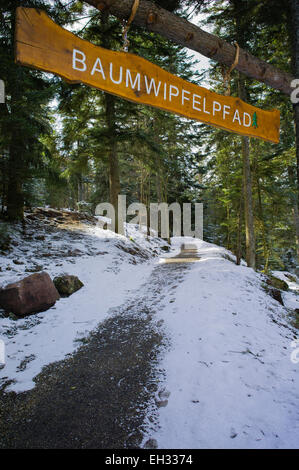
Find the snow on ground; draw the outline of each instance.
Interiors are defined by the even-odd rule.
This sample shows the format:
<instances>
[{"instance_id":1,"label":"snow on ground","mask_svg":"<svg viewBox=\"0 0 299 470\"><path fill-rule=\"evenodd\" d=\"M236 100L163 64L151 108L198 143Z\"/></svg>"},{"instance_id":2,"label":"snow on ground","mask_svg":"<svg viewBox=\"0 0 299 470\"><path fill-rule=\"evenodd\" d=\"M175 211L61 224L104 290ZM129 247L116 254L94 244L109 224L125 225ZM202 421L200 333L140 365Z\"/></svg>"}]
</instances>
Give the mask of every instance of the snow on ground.
<instances>
[{"instance_id":1,"label":"snow on ground","mask_svg":"<svg viewBox=\"0 0 299 470\"><path fill-rule=\"evenodd\" d=\"M290 291L284 292L282 293L283 301L285 306L290 309L294 309L299 308L299 303L298 305L299 299L299 284L297 276L284 271L273 271L273 275L278 278L284 281L288 284L289 290ZM294 295L294 293L296 294L298 295Z\"/></svg>"},{"instance_id":2,"label":"snow on ground","mask_svg":"<svg viewBox=\"0 0 299 470\"><path fill-rule=\"evenodd\" d=\"M161 363L161 368L165 370L165 396L169 396L167 405L159 409L159 428L148 423L148 430L143 442L150 438L156 439L159 448L299 448L299 364L294 364L290 359L292 339L296 338L297 330L290 328L286 318L287 311L261 288L262 276L246 266L237 266L223 257L228 255L227 250L202 241L195 241L202 258L193 263L184 280L175 292L169 294L169 306L159 313L165 324L165 331L171 339L171 346ZM293 307L299 307L298 297L290 293L293 298ZM175 239L177 245L186 241L181 239ZM190 243L195 243L191 238Z\"/></svg>"},{"instance_id":3,"label":"snow on ground","mask_svg":"<svg viewBox=\"0 0 299 470\"><path fill-rule=\"evenodd\" d=\"M31 273L25 270L43 264L42 268L49 273L52 279L63 272L78 276L85 286L68 298L62 298L49 310L23 319L5 318L0 316L0 338L4 340L6 348L6 365L0 372L0 386L10 380L15 382L5 389L20 392L33 388L35 384L33 379L45 365L62 359L82 344L82 340L109 314L109 310L125 302L130 296L131 290L135 290L145 282L158 259L152 256L161 252L161 246L166 245L164 241L151 237L148 242L137 226L127 224L127 238L102 229L97 226L79 225L69 226L64 230L53 229L53 233L43 232L45 240L37 240L33 237L40 237L41 231L35 229L29 240L14 236L14 251L5 256L0 256L0 287L20 279ZM23 264L14 264L14 260L18 262Z\"/></svg>"},{"instance_id":4,"label":"snow on ground","mask_svg":"<svg viewBox=\"0 0 299 470\"><path fill-rule=\"evenodd\" d=\"M0 372L0 386L9 379L15 381L6 389L18 392L34 388L34 378L46 364L62 359L80 346L82 340L102 320L108 316L111 309L125 303L145 281L150 292L151 273L159 261L158 255L166 261L168 257L179 253L182 243L196 244L201 258L189 265L183 281L166 295L157 320L163 320L164 333L170 340L170 346L161 356L160 369L165 371L159 389L164 386L164 402L158 410L158 426L149 413L143 444L150 438L156 439L160 448L299 448L299 364L290 361L298 331L290 326L289 309L299 308L297 279L284 271L273 274L289 283L290 291L282 293L287 309L269 296L262 287L264 276L243 265L235 266L233 255L225 249L199 240L178 238L172 240L172 253L164 255L160 247L166 243L151 237L148 241L134 226L127 225L127 237L117 236L92 225L70 226L65 230L44 231L44 240L38 240L40 232L35 227L28 240L15 236L13 252L1 257L0 285L4 285L28 274L28 269L40 269L39 265L53 277L64 272L78 276L86 286L67 299L62 299L49 311L23 319L0 318L0 336L6 343L7 365Z\"/></svg>"}]
</instances>

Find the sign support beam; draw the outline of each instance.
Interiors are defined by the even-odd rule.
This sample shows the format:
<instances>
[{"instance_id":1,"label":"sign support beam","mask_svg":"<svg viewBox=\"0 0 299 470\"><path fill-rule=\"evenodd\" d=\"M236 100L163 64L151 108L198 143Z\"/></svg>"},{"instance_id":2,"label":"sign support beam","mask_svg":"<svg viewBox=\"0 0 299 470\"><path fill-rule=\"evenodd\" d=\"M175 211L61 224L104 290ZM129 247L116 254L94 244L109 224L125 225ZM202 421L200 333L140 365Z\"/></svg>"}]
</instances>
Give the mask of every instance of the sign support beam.
<instances>
[{"instance_id":1,"label":"sign support beam","mask_svg":"<svg viewBox=\"0 0 299 470\"><path fill-rule=\"evenodd\" d=\"M279 143L280 114L278 110L266 111L246 103L239 98L228 96L223 96L173 75L139 56L128 53L108 50L84 40L59 26L42 11L32 8L18 7L16 21L16 62L25 65L56 74L73 83L83 83L139 104L148 105L208 124L212 126L245 136L258 138L275 143Z\"/></svg>"},{"instance_id":2,"label":"sign support beam","mask_svg":"<svg viewBox=\"0 0 299 470\"><path fill-rule=\"evenodd\" d=\"M143 27L164 37L174 42L197 52L211 59L229 67L233 64L236 54L236 47L180 17L162 8L147 0L140 0L139 6L134 19L134 24ZM236 69L250 78L254 79L282 92L285 94L290 95L294 90L290 83L295 79L291 75L263 61L241 48L240 49L239 60ZM109 13L121 19L125 19L129 18L134 0L84 0L85 2L101 11L109 11Z\"/></svg>"}]
</instances>

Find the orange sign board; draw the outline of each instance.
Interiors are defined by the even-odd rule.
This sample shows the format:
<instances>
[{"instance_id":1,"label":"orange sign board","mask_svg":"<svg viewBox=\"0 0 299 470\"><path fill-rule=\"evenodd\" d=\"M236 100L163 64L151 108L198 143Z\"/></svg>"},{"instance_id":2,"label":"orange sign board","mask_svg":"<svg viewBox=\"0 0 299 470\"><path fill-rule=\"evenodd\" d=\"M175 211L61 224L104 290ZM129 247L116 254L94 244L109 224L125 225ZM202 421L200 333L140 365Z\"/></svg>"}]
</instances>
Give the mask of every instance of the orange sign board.
<instances>
[{"instance_id":1,"label":"orange sign board","mask_svg":"<svg viewBox=\"0 0 299 470\"><path fill-rule=\"evenodd\" d=\"M140 57L129 53L108 50L94 45L80 38L56 24L41 10L19 7L17 11L16 32L16 62L28 66L56 74L71 82L78 83L83 83L134 102L155 107L223 129L243 135L262 139L275 143L279 143L280 114L278 110L265 111L250 105L238 98L220 95L171 74L163 69Z\"/></svg>"}]
</instances>

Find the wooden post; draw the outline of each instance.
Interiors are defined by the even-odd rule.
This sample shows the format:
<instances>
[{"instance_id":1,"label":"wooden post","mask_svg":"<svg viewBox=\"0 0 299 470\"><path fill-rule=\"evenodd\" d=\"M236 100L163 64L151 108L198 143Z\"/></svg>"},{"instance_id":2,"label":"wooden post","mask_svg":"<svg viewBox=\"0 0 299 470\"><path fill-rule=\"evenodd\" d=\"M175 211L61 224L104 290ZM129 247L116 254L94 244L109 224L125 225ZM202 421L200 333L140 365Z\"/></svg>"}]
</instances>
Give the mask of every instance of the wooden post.
<instances>
[{"instance_id":1,"label":"wooden post","mask_svg":"<svg viewBox=\"0 0 299 470\"><path fill-rule=\"evenodd\" d=\"M197 26L178 16L162 8L147 0L140 0L139 6L133 22L135 25L143 27L164 37L178 44L200 53L209 58L226 66L230 66L234 63L236 52L236 47L210 33L206 32ZM288 95L290 95L293 90L291 83L294 78L289 74L263 61L241 48L240 49L239 61L235 68L240 72L249 77L264 83ZM132 11L133 0L85 0L86 3L102 11L105 11L121 19L128 19Z\"/></svg>"}]
</instances>

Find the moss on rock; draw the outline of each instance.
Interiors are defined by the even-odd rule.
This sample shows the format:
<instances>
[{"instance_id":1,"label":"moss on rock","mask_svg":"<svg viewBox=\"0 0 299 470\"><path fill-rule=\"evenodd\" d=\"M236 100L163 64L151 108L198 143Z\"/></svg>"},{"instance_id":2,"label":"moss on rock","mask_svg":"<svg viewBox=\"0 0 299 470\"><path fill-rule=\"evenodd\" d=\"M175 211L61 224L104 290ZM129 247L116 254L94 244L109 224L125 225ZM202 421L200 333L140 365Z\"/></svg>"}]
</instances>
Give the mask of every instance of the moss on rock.
<instances>
[{"instance_id":1,"label":"moss on rock","mask_svg":"<svg viewBox=\"0 0 299 470\"><path fill-rule=\"evenodd\" d=\"M83 287L84 285L77 276L64 274L66 275L56 276L53 281L56 288L61 296L69 296Z\"/></svg>"},{"instance_id":2,"label":"moss on rock","mask_svg":"<svg viewBox=\"0 0 299 470\"><path fill-rule=\"evenodd\" d=\"M284 281L272 275L269 275L267 278L266 283L271 286L275 288L280 290L287 291L288 289L288 284Z\"/></svg>"}]
</instances>

